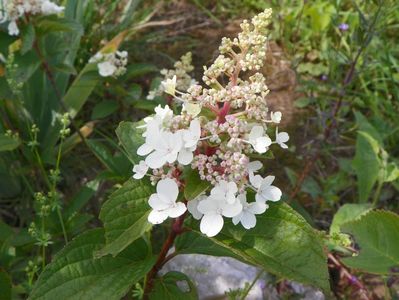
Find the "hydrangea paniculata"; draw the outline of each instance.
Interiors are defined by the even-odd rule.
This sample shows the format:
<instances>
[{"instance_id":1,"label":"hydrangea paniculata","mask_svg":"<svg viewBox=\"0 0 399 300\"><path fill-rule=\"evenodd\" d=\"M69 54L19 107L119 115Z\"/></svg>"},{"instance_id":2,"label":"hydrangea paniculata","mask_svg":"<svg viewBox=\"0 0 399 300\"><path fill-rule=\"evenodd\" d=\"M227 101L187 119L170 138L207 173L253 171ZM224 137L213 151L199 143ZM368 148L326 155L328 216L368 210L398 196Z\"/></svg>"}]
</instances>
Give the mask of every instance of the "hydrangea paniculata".
<instances>
[{"instance_id":1,"label":"hydrangea paniculata","mask_svg":"<svg viewBox=\"0 0 399 300\"><path fill-rule=\"evenodd\" d=\"M96 63L99 73L103 77L107 77L111 76L116 77L123 75L126 71L127 59L128 55L127 51L114 51L116 52L105 53L97 52L94 56L90 58L89 63Z\"/></svg>"},{"instance_id":2,"label":"hydrangea paniculata","mask_svg":"<svg viewBox=\"0 0 399 300\"><path fill-rule=\"evenodd\" d=\"M150 97L161 92L167 93L178 103L184 104L177 115L168 105L155 107L155 115L145 118L142 127L145 143L138 148L137 154L144 158L134 169L134 178L139 179L146 175L150 177L152 183L157 186L157 192L150 197L151 212L148 218L149 222L156 224L162 223L167 218L176 218L188 212L196 219L201 220L200 230L208 236L215 236L222 230L225 218L232 218L233 224L240 224L248 230L256 225L256 216L267 211L269 201L280 201L282 194L281 190L273 184L274 176L269 175L264 178L256 173L263 167L262 163L252 158L268 152L270 147L279 146L284 149L289 138L287 132L279 132L277 127L283 117L280 111L269 112L266 100L269 90L266 85L264 76L257 71L261 68L266 55L267 27L270 21L271 9L267 9L250 21L245 21L241 24L242 32L234 39L223 38L220 48L220 55L210 67L205 68L203 80L207 86L200 86L186 74L191 70L191 54L183 57L175 66L177 71L168 70L161 72L165 77L159 90L150 92ZM190 168L199 175L200 179L207 182L210 186L206 192L189 201L177 201L178 195L188 183L182 176L184 171ZM239 75L243 71L253 72L247 80L241 79Z\"/></svg>"},{"instance_id":3,"label":"hydrangea paniculata","mask_svg":"<svg viewBox=\"0 0 399 300\"><path fill-rule=\"evenodd\" d=\"M49 15L61 13L65 8L57 5L51 1L47 0L3 0L0 4L0 23L9 22L8 27L8 31L9 35L19 35L19 29L17 23L19 19L26 15Z\"/></svg>"}]
</instances>

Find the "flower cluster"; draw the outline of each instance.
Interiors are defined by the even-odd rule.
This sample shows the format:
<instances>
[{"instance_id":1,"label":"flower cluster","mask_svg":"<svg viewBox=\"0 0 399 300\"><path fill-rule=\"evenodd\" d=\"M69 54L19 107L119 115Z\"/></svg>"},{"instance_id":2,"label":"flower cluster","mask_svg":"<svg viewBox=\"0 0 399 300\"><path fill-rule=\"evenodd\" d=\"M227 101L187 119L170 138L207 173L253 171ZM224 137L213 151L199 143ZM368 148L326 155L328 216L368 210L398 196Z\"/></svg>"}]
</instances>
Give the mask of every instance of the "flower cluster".
<instances>
[{"instance_id":1,"label":"flower cluster","mask_svg":"<svg viewBox=\"0 0 399 300\"><path fill-rule=\"evenodd\" d=\"M178 90L183 92L187 91L190 86L197 83L189 74L194 68L192 64L192 53L188 52L180 58L180 60L176 61L174 65L174 69L162 69L160 74L164 76L164 79L159 86L155 89L150 91L147 97L148 100L153 100L155 97L160 96L167 91L168 86L172 83Z\"/></svg>"},{"instance_id":2,"label":"flower cluster","mask_svg":"<svg viewBox=\"0 0 399 300\"><path fill-rule=\"evenodd\" d=\"M257 173L263 166L261 162L251 159L268 152L273 145L278 145L282 148L289 148L285 143L290 139L287 133L277 131L282 117L282 112L269 112L266 100L269 91L262 74L256 73L244 80L239 77L241 70L259 70L265 57L266 37L266 27L269 23L271 13L269 9L252 19L251 23L244 21L241 26L242 31L236 40L223 39L220 49L222 55L218 57L213 65L205 70L203 78L209 89L194 83L185 91L179 90L177 75L171 71L163 83L163 91L173 97L177 103L184 103L180 113L175 115L168 105L155 107L155 114L144 119L143 134L146 142L137 149L137 154L144 157L133 169L135 180L148 175L158 191L149 198L149 205L153 208L147 220L154 224L158 224L169 218L176 218L183 215L188 210L195 219L201 220L200 231L209 236L214 236L220 232L224 223L224 218L231 218L234 225L240 224L248 230L256 225L256 215L264 213L267 209L269 201L279 201L282 195L281 189L273 185L274 176L263 177ZM208 182L209 186L208 191L189 201L178 201L179 190L183 190L189 183L182 173L190 169L198 173L201 180ZM229 80L225 87L221 83L221 76L226 76ZM236 53L233 49L240 49L241 53Z\"/></svg>"},{"instance_id":3,"label":"flower cluster","mask_svg":"<svg viewBox=\"0 0 399 300\"><path fill-rule=\"evenodd\" d=\"M104 77L112 76L117 77L123 75L126 71L127 59L128 55L127 51L115 51L117 52L105 53L97 52L91 59L90 57L89 63L97 63L98 70L100 75Z\"/></svg>"},{"instance_id":4,"label":"flower cluster","mask_svg":"<svg viewBox=\"0 0 399 300\"><path fill-rule=\"evenodd\" d=\"M48 0L6 0L2 1L2 7L0 7L0 23L9 21L8 27L8 31L9 35L19 35L19 30L17 23L18 19L26 15L48 15L61 13L64 9L64 7L56 5L56 4Z\"/></svg>"}]
</instances>

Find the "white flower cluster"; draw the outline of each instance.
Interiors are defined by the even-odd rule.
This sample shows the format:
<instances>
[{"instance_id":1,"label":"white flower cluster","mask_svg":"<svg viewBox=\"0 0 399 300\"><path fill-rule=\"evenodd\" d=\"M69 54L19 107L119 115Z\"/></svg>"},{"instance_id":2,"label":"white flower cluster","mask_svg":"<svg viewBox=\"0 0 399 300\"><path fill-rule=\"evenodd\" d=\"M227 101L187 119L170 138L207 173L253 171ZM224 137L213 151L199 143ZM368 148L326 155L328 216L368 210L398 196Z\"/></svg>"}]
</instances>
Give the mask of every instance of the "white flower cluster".
<instances>
[{"instance_id":1,"label":"white flower cluster","mask_svg":"<svg viewBox=\"0 0 399 300\"><path fill-rule=\"evenodd\" d=\"M8 27L8 31L9 35L19 35L19 29L17 23L18 19L19 19L25 15L48 15L61 13L64 9L64 7L56 5L56 4L48 0L3 0L0 6L0 23L9 21Z\"/></svg>"},{"instance_id":2,"label":"white flower cluster","mask_svg":"<svg viewBox=\"0 0 399 300\"><path fill-rule=\"evenodd\" d=\"M184 104L180 114L175 115L168 105L155 107L155 115L145 118L142 126L145 143L138 148L137 154L146 158L133 167L135 180L148 175L158 191L150 197L149 204L152 209L147 220L154 224L159 224L168 218L176 218L189 211L195 219L201 220L200 230L208 236L214 236L220 232L224 223L224 218L231 218L235 225L241 223L244 228L249 229L256 225L256 215L264 213L268 207L268 201L280 201L282 194L281 190L273 185L274 176L263 177L257 173L262 167L262 162L250 158L266 153L273 144L286 148L289 137L286 132L279 132L277 127L282 117L282 112L268 112L266 100L268 90L263 77L259 72L251 76L247 81L239 79L239 66L244 63L240 60L230 60L228 71L229 83L224 87L216 80L220 74L215 74L216 84L207 89L196 84L191 86L186 93L178 90L176 77L164 81L164 91ZM210 184L210 192L202 194L190 201L178 201L179 190L183 190L189 183L183 175L183 170L190 168L198 173L200 178ZM249 36L253 40L261 40L260 34L268 23L270 9L252 19L253 31L249 31L245 25L239 38L248 45L246 53L264 52L257 41L248 42Z\"/></svg>"},{"instance_id":3,"label":"white flower cluster","mask_svg":"<svg viewBox=\"0 0 399 300\"><path fill-rule=\"evenodd\" d=\"M90 57L89 63L97 63L98 70L100 75L104 77L108 77L110 76L117 77L122 75L126 72L126 68L128 55L127 51L115 51L117 52L105 53L98 52L91 59Z\"/></svg>"},{"instance_id":4,"label":"white flower cluster","mask_svg":"<svg viewBox=\"0 0 399 300\"><path fill-rule=\"evenodd\" d=\"M161 96L165 92L170 94L167 89L171 82L173 82L175 87L180 91L186 92L190 86L197 83L189 74L194 68L192 64L192 53L188 52L180 58L180 60L176 61L174 65L174 69L161 69L160 74L164 76L164 79L159 86L155 89L150 91L147 97L148 100L153 100L157 96Z\"/></svg>"}]
</instances>

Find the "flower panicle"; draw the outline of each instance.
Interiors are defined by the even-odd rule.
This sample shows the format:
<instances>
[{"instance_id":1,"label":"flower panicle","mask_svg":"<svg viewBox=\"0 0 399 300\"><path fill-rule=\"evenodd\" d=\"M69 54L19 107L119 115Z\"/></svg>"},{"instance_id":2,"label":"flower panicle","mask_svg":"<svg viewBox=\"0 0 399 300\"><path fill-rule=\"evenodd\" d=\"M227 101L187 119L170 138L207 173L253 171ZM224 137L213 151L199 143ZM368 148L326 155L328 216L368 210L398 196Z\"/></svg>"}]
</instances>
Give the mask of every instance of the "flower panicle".
<instances>
[{"instance_id":1,"label":"flower panicle","mask_svg":"<svg viewBox=\"0 0 399 300\"><path fill-rule=\"evenodd\" d=\"M133 167L134 179L140 179L147 175L157 190L148 200L152 210L148 218L150 223L159 224L169 218L176 218L188 211L196 219L201 220L200 230L208 236L214 236L222 230L225 218L232 218L233 224L240 224L248 230L256 226L256 215L266 212L269 202L280 201L282 194L281 190L273 184L275 177L271 175L264 177L258 174L264 164L252 158L267 153L275 144L286 150L289 137L287 133L277 131L283 115L280 111L268 111L266 99L269 92L264 76L259 72L266 55L267 27L270 22L271 10L267 9L249 22L245 21L241 24L242 32L234 39L223 38L220 49L221 54L209 68L205 68L203 80L207 86L203 87L196 82L188 85L191 69L191 53L184 56L175 65L175 70L161 71L165 78L157 92L165 92L183 107L178 115L167 105L155 107L155 114L144 119L143 134L145 141L138 149L136 153L144 159ZM208 191L187 202L178 201L179 192L188 184L182 177L184 169L190 169L198 173L201 180L209 182L210 187ZM245 80L240 78L240 71L252 71L256 72ZM228 83L223 85L218 81L221 76L228 77Z\"/></svg>"}]
</instances>

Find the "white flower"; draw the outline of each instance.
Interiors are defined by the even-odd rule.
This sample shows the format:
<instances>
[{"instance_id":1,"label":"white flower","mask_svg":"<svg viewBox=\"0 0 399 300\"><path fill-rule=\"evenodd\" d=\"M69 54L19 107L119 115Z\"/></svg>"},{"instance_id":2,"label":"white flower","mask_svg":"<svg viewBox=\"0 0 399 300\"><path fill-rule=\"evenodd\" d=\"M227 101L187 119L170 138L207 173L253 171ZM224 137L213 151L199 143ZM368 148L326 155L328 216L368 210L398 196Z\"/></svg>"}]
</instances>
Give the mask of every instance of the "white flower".
<instances>
[{"instance_id":1,"label":"white flower","mask_svg":"<svg viewBox=\"0 0 399 300\"><path fill-rule=\"evenodd\" d=\"M183 165L187 165L191 163L193 159L194 156L193 153L189 148L184 148L184 147L179 151L177 159L179 163Z\"/></svg>"},{"instance_id":2,"label":"white flower","mask_svg":"<svg viewBox=\"0 0 399 300\"><path fill-rule=\"evenodd\" d=\"M138 165L134 165L133 170L133 171L135 174L133 176L134 179L140 179L144 177L147 172L149 168L145 161L140 161Z\"/></svg>"},{"instance_id":3,"label":"white flower","mask_svg":"<svg viewBox=\"0 0 399 300\"><path fill-rule=\"evenodd\" d=\"M115 65L108 61L105 61L100 63L96 66L98 66L99 74L104 77L112 76L115 72L116 72L117 68Z\"/></svg>"},{"instance_id":4,"label":"white flower","mask_svg":"<svg viewBox=\"0 0 399 300\"><path fill-rule=\"evenodd\" d=\"M145 161L149 167L153 168L159 168L163 166L166 162L171 163L175 162L177 158L178 154L182 147L183 142L182 140L182 136L181 132L172 133L170 132L163 132L161 131L159 135L152 137L157 139L154 145L154 151L146 157ZM153 134L147 132L147 138Z\"/></svg>"},{"instance_id":5,"label":"white flower","mask_svg":"<svg viewBox=\"0 0 399 300\"><path fill-rule=\"evenodd\" d=\"M253 161L248 163L248 172L251 173L251 172L253 173L261 169L263 165L262 164L260 161Z\"/></svg>"},{"instance_id":6,"label":"white flower","mask_svg":"<svg viewBox=\"0 0 399 300\"><path fill-rule=\"evenodd\" d=\"M64 7L56 5L56 4L51 2L47 0L44 0L41 6L41 10L44 15L48 15L61 13L64 9Z\"/></svg>"},{"instance_id":7,"label":"white flower","mask_svg":"<svg viewBox=\"0 0 399 300\"><path fill-rule=\"evenodd\" d=\"M200 123L198 119L194 119L190 122L190 126L189 129L184 131L183 133L184 147L189 148L196 147L201 135L201 127Z\"/></svg>"},{"instance_id":8,"label":"white flower","mask_svg":"<svg viewBox=\"0 0 399 300\"><path fill-rule=\"evenodd\" d=\"M230 204L234 203L236 200L236 196L235 196L238 190L237 186L235 182L229 182L222 180L211 190L211 197L220 201L224 201Z\"/></svg>"},{"instance_id":9,"label":"white flower","mask_svg":"<svg viewBox=\"0 0 399 300\"><path fill-rule=\"evenodd\" d=\"M173 112L169 107L167 104L163 109L161 105L158 105L154 110L156 115L152 116L146 117L144 119L145 124L139 126L136 128L147 128L151 124L156 125L160 129L164 128L169 126L171 121L173 117ZM146 138L147 132L148 131L143 131L145 132L141 135Z\"/></svg>"},{"instance_id":10,"label":"white flower","mask_svg":"<svg viewBox=\"0 0 399 300\"><path fill-rule=\"evenodd\" d=\"M148 221L153 224L160 224L169 217L172 218L176 218L184 214L187 209L183 202L176 202L179 193L177 183L173 180L169 178L165 178L167 179L160 180L157 185L157 193L151 195L149 200L149 204L153 210L150 213L148 217Z\"/></svg>"},{"instance_id":11,"label":"white flower","mask_svg":"<svg viewBox=\"0 0 399 300\"><path fill-rule=\"evenodd\" d=\"M271 139L266 135L265 137L264 134L264 128L261 126L254 126L251 130L248 141L258 153L265 153L268 149L268 148L272 143Z\"/></svg>"},{"instance_id":12,"label":"white flower","mask_svg":"<svg viewBox=\"0 0 399 300\"><path fill-rule=\"evenodd\" d=\"M164 89L165 93L169 94L173 96L175 96L176 88L176 79L177 81L176 75L171 79L167 79L161 82L162 85Z\"/></svg>"},{"instance_id":13,"label":"white flower","mask_svg":"<svg viewBox=\"0 0 399 300\"><path fill-rule=\"evenodd\" d=\"M287 142L289 140L289 136L288 133L284 132L280 132L279 134L277 128L276 131L276 143L279 144L281 148L287 149L289 147L284 143Z\"/></svg>"},{"instance_id":14,"label":"white flower","mask_svg":"<svg viewBox=\"0 0 399 300\"><path fill-rule=\"evenodd\" d=\"M187 202L187 208L188 210L192 215L194 219L199 220L202 218L203 214L198 209L198 204L202 201L207 199L208 198L204 195L200 195L194 199Z\"/></svg>"},{"instance_id":15,"label":"white flower","mask_svg":"<svg viewBox=\"0 0 399 300\"><path fill-rule=\"evenodd\" d=\"M19 34L19 30L17 26L16 21L11 21L8 26L8 31L9 35L12 35L17 36Z\"/></svg>"},{"instance_id":16,"label":"white flower","mask_svg":"<svg viewBox=\"0 0 399 300\"><path fill-rule=\"evenodd\" d=\"M264 213L268 207L268 205L264 203L260 202L256 202L248 203L246 198L246 194L244 193L245 194L241 194L237 197L240 201L243 207L241 213L233 217L232 221L234 225L237 225L240 221L241 223L245 229L250 229L256 226L256 219L255 215Z\"/></svg>"},{"instance_id":17,"label":"white flower","mask_svg":"<svg viewBox=\"0 0 399 300\"><path fill-rule=\"evenodd\" d=\"M281 199L282 193L280 189L278 187L271 185L273 182L275 178L275 176L268 176L264 178L263 178L259 175L255 175L257 176L250 176L250 181L253 186L253 187L257 189L257 192L255 197L256 201L258 201L264 203L267 201L274 201L272 202L278 201Z\"/></svg>"},{"instance_id":18,"label":"white flower","mask_svg":"<svg viewBox=\"0 0 399 300\"><path fill-rule=\"evenodd\" d=\"M146 140L144 144L140 146L137 150L137 154L141 156L144 156L152 152L155 148L158 142L158 138L160 134L159 126L157 122L155 121L153 122L149 122L147 125L146 136Z\"/></svg>"},{"instance_id":19,"label":"white flower","mask_svg":"<svg viewBox=\"0 0 399 300\"><path fill-rule=\"evenodd\" d=\"M217 235L223 227L224 221L222 216L229 217L233 217L237 215L241 212L242 208L242 204L236 199L234 203L230 204L224 201L211 196L205 200L203 200L199 203L197 208L200 213L204 214L201 220L200 227L201 232L205 234L210 237Z\"/></svg>"},{"instance_id":20,"label":"white flower","mask_svg":"<svg viewBox=\"0 0 399 300\"><path fill-rule=\"evenodd\" d=\"M275 112L271 112L271 118L272 122L276 123L280 123L282 118L282 113L279 111Z\"/></svg>"},{"instance_id":21,"label":"white flower","mask_svg":"<svg viewBox=\"0 0 399 300\"><path fill-rule=\"evenodd\" d=\"M187 111L187 112L190 116L195 117L201 112L201 106L200 104L185 102L187 103L183 103L183 111Z\"/></svg>"}]
</instances>

